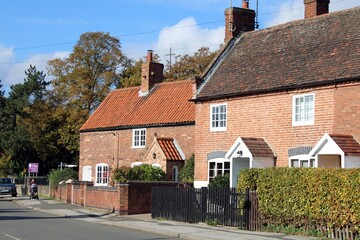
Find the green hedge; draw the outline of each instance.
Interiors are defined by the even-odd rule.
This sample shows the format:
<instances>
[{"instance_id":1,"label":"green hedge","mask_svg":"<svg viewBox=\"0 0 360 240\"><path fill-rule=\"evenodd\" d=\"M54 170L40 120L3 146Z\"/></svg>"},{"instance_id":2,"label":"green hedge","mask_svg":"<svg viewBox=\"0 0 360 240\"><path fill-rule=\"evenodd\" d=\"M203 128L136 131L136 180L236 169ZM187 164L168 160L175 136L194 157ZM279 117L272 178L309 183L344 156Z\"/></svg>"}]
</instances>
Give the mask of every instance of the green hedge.
<instances>
[{"instance_id":1,"label":"green hedge","mask_svg":"<svg viewBox=\"0 0 360 240\"><path fill-rule=\"evenodd\" d=\"M360 233L360 169L329 169L307 168L268 168L266 169L248 169L240 172L238 183L238 190L243 190L247 188L255 189L258 194L260 212L265 223L273 225L299 227L303 227L307 229L314 229L320 226L334 227L339 228L347 226L354 232Z\"/></svg>"},{"instance_id":2,"label":"green hedge","mask_svg":"<svg viewBox=\"0 0 360 240\"><path fill-rule=\"evenodd\" d=\"M166 173L160 168L156 167L146 164L141 164L143 165L133 167L133 168L123 166L123 167L115 169L114 172L114 177L113 175L114 180L118 182L137 181L165 181L166 179Z\"/></svg>"}]
</instances>

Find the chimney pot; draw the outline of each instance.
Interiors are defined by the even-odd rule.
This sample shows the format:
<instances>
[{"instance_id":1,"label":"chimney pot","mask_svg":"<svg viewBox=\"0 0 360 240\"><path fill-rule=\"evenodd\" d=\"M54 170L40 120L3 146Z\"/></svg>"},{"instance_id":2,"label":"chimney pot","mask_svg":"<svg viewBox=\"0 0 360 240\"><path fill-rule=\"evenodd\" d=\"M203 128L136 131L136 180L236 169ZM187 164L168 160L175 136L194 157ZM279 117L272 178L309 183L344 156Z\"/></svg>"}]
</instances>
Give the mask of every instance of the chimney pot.
<instances>
[{"instance_id":1,"label":"chimney pot","mask_svg":"<svg viewBox=\"0 0 360 240\"><path fill-rule=\"evenodd\" d=\"M243 0L242 3L242 8L249 8L249 0Z\"/></svg>"},{"instance_id":2,"label":"chimney pot","mask_svg":"<svg viewBox=\"0 0 360 240\"><path fill-rule=\"evenodd\" d=\"M153 50L148 50L147 53L147 62L152 62L153 60Z\"/></svg>"}]
</instances>

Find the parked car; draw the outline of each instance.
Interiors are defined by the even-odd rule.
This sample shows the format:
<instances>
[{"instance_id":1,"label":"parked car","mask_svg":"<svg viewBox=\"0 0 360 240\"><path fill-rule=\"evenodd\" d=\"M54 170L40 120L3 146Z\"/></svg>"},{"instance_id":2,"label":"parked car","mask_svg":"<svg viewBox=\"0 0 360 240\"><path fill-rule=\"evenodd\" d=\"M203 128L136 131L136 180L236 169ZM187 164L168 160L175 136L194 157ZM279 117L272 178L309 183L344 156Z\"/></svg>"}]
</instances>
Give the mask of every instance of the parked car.
<instances>
[{"instance_id":1,"label":"parked car","mask_svg":"<svg viewBox=\"0 0 360 240\"><path fill-rule=\"evenodd\" d=\"M0 195L11 195L12 197L16 197L17 195L17 191L16 186L12 179L10 178L0 178Z\"/></svg>"}]
</instances>

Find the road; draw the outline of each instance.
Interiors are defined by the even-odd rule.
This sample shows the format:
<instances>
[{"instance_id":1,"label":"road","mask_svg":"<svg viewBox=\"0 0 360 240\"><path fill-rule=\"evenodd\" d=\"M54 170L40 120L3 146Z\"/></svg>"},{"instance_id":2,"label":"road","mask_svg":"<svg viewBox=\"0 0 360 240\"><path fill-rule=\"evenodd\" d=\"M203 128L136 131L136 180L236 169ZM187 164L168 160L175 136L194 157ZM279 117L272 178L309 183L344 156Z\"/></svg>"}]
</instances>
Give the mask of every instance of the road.
<instances>
[{"instance_id":1,"label":"road","mask_svg":"<svg viewBox=\"0 0 360 240\"><path fill-rule=\"evenodd\" d=\"M165 236L127 229L88 222L76 221L78 220L56 216L22 207L12 202L11 198L1 197L0 200L0 240L74 240L112 240L116 239L123 240L161 240L174 239Z\"/></svg>"}]
</instances>

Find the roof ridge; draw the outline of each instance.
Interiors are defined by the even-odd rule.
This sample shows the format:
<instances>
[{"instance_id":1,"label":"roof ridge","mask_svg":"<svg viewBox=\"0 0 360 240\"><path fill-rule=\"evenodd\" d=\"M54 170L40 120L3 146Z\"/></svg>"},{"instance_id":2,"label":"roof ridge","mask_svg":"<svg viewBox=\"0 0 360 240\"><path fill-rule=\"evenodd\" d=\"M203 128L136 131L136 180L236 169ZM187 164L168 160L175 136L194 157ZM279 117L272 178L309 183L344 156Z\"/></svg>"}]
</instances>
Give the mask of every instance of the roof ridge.
<instances>
[{"instance_id":1,"label":"roof ridge","mask_svg":"<svg viewBox=\"0 0 360 240\"><path fill-rule=\"evenodd\" d=\"M360 10L360 5L359 7L355 7L347 9L330 12L326 14L318 15L314 17L310 18L306 18L298 19L272 26L267 27L256 31L251 31L245 32L242 34L245 38L248 35L259 34L263 33L265 31L272 32L270 31L275 31L279 29L283 29L291 26L304 24L305 23L317 21L323 21L324 18L332 18L334 14L335 15L342 14L347 14L348 12Z\"/></svg>"}]
</instances>

